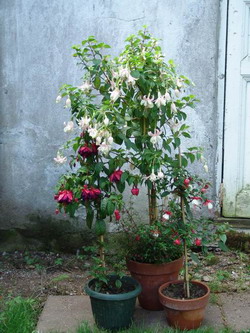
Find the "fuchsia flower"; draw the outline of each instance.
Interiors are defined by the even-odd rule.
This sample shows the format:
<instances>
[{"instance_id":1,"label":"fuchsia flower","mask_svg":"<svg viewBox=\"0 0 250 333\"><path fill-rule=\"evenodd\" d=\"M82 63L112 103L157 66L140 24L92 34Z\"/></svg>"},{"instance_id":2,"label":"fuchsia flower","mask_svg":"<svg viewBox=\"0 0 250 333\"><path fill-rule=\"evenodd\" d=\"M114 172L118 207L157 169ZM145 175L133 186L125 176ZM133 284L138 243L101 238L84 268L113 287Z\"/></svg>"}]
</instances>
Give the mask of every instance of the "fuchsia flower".
<instances>
[{"instance_id":1,"label":"fuchsia flower","mask_svg":"<svg viewBox=\"0 0 250 333\"><path fill-rule=\"evenodd\" d=\"M116 221L119 221L121 217L120 212L120 211L116 209L114 212Z\"/></svg>"},{"instance_id":2,"label":"fuchsia flower","mask_svg":"<svg viewBox=\"0 0 250 333\"><path fill-rule=\"evenodd\" d=\"M164 211L164 213L162 217L164 221L165 221L169 220L171 215L172 215L172 212L170 211Z\"/></svg>"},{"instance_id":3,"label":"fuchsia flower","mask_svg":"<svg viewBox=\"0 0 250 333\"><path fill-rule=\"evenodd\" d=\"M88 185L84 185L83 189L82 190L82 196L83 200L95 200L99 198L101 194L101 190L97 188L91 187L92 188L88 188Z\"/></svg>"},{"instance_id":4,"label":"fuchsia flower","mask_svg":"<svg viewBox=\"0 0 250 333\"><path fill-rule=\"evenodd\" d=\"M62 203L67 204L72 202L73 200L73 192L69 190L62 190L64 191L59 191L59 193L58 194L54 196L54 199L58 201L58 203Z\"/></svg>"},{"instance_id":5,"label":"fuchsia flower","mask_svg":"<svg viewBox=\"0 0 250 333\"><path fill-rule=\"evenodd\" d=\"M160 234L160 231L156 229L155 230L151 230L152 235L154 238L158 238Z\"/></svg>"},{"instance_id":6,"label":"fuchsia flower","mask_svg":"<svg viewBox=\"0 0 250 333\"><path fill-rule=\"evenodd\" d=\"M184 183L185 186L189 186L190 180L189 178L186 178L183 183Z\"/></svg>"},{"instance_id":7,"label":"fuchsia flower","mask_svg":"<svg viewBox=\"0 0 250 333\"><path fill-rule=\"evenodd\" d=\"M137 196L138 196L139 192L139 189L137 187L133 187L131 190L132 195Z\"/></svg>"},{"instance_id":8,"label":"fuchsia flower","mask_svg":"<svg viewBox=\"0 0 250 333\"><path fill-rule=\"evenodd\" d=\"M174 242L175 245L181 245L181 240L179 239L175 239Z\"/></svg>"},{"instance_id":9,"label":"fuchsia flower","mask_svg":"<svg viewBox=\"0 0 250 333\"><path fill-rule=\"evenodd\" d=\"M94 143L90 144L92 145L90 147L86 142L85 145L79 148L78 152L80 156L81 155L84 158L86 158L92 155L93 154L97 154L98 150L98 146Z\"/></svg>"},{"instance_id":10,"label":"fuchsia flower","mask_svg":"<svg viewBox=\"0 0 250 333\"><path fill-rule=\"evenodd\" d=\"M60 210L59 212L59 209L56 209L55 212L56 215L59 214Z\"/></svg>"},{"instance_id":11,"label":"fuchsia flower","mask_svg":"<svg viewBox=\"0 0 250 333\"><path fill-rule=\"evenodd\" d=\"M195 245L197 246L201 246L202 242L201 239L197 238L195 240Z\"/></svg>"},{"instance_id":12,"label":"fuchsia flower","mask_svg":"<svg viewBox=\"0 0 250 333\"><path fill-rule=\"evenodd\" d=\"M213 202L212 200L207 200L203 203L203 205L207 206L207 207L210 211L213 207L212 201Z\"/></svg>"},{"instance_id":13,"label":"fuchsia flower","mask_svg":"<svg viewBox=\"0 0 250 333\"><path fill-rule=\"evenodd\" d=\"M120 181L121 177L123 173L121 170L117 170L115 171L111 174L109 178L111 182L115 182L115 183Z\"/></svg>"},{"instance_id":14,"label":"fuchsia flower","mask_svg":"<svg viewBox=\"0 0 250 333\"><path fill-rule=\"evenodd\" d=\"M200 206L202 199L203 198L199 197L195 196L197 197L192 197L192 199L191 204L195 207L196 207Z\"/></svg>"},{"instance_id":15,"label":"fuchsia flower","mask_svg":"<svg viewBox=\"0 0 250 333\"><path fill-rule=\"evenodd\" d=\"M139 241L140 239L140 235L137 235L135 238L136 241Z\"/></svg>"}]
</instances>

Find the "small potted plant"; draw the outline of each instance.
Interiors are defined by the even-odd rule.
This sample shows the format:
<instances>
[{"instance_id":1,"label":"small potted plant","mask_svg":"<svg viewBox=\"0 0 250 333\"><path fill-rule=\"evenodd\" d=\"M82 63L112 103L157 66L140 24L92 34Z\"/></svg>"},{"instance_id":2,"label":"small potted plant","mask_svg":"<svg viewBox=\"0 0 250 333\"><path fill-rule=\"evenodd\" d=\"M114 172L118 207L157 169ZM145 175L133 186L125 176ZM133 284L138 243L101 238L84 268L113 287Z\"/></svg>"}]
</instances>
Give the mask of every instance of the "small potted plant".
<instances>
[{"instance_id":1,"label":"small potted plant","mask_svg":"<svg viewBox=\"0 0 250 333\"><path fill-rule=\"evenodd\" d=\"M198 209L205 206L210 210L213 208L212 201L207 198L207 192L210 185L196 176L191 176L187 169L182 164L182 155L180 145L179 148L179 166L172 169L172 180L170 183L170 189L175 198L170 201L169 204L173 213L171 222L175 224L176 235L179 245L183 247L184 257L184 280L179 280L167 282L160 286L159 291L159 300L164 307L169 325L179 329L186 330L198 328L201 324L204 317L205 308L208 302L210 291L207 285L199 281L190 281L188 267L188 249L194 247L207 246L210 241L215 241L219 236L219 245L225 249L224 244L226 240L225 229L225 225L215 226L213 221L208 219L195 216ZM196 255L190 251L191 257L195 262L198 259Z\"/></svg>"}]
</instances>

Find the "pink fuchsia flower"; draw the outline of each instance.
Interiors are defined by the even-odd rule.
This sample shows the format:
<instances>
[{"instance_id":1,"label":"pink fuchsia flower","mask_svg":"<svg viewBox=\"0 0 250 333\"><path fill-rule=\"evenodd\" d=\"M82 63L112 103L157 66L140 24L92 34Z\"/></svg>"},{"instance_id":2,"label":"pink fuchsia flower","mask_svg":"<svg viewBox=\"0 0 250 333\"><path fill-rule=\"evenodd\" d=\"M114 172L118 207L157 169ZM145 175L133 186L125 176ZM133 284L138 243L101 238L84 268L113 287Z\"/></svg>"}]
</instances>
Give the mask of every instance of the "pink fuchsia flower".
<instances>
[{"instance_id":1,"label":"pink fuchsia flower","mask_svg":"<svg viewBox=\"0 0 250 333\"><path fill-rule=\"evenodd\" d=\"M175 239L174 242L175 245L181 245L181 240L179 239Z\"/></svg>"},{"instance_id":2,"label":"pink fuchsia flower","mask_svg":"<svg viewBox=\"0 0 250 333\"><path fill-rule=\"evenodd\" d=\"M212 200L207 200L203 203L203 205L207 206L207 207L210 211L213 207L212 201L213 202Z\"/></svg>"},{"instance_id":3,"label":"pink fuchsia flower","mask_svg":"<svg viewBox=\"0 0 250 333\"><path fill-rule=\"evenodd\" d=\"M168 221L169 220L171 215L172 215L172 212L170 211L165 211L162 217L162 218L164 221Z\"/></svg>"},{"instance_id":4,"label":"pink fuchsia flower","mask_svg":"<svg viewBox=\"0 0 250 333\"><path fill-rule=\"evenodd\" d=\"M123 173L121 170L117 170L115 171L111 174L109 178L111 182L115 182L115 183L120 181L121 177Z\"/></svg>"},{"instance_id":5,"label":"pink fuchsia flower","mask_svg":"<svg viewBox=\"0 0 250 333\"><path fill-rule=\"evenodd\" d=\"M57 203L62 203L67 204L72 202L73 200L73 192L69 190L62 190L64 191L60 191L55 197L55 199L59 202Z\"/></svg>"},{"instance_id":6,"label":"pink fuchsia flower","mask_svg":"<svg viewBox=\"0 0 250 333\"><path fill-rule=\"evenodd\" d=\"M84 185L82 191L82 199L85 200L95 200L99 198L101 194L101 190L97 188L92 187L90 188L89 189L88 185Z\"/></svg>"},{"instance_id":7,"label":"pink fuchsia flower","mask_svg":"<svg viewBox=\"0 0 250 333\"><path fill-rule=\"evenodd\" d=\"M139 189L137 187L133 187L131 190L132 195L137 196L138 196L139 192Z\"/></svg>"},{"instance_id":8,"label":"pink fuchsia flower","mask_svg":"<svg viewBox=\"0 0 250 333\"><path fill-rule=\"evenodd\" d=\"M187 178L183 180L185 181L183 182L185 186L189 186L190 180L191 179Z\"/></svg>"},{"instance_id":9,"label":"pink fuchsia flower","mask_svg":"<svg viewBox=\"0 0 250 333\"><path fill-rule=\"evenodd\" d=\"M201 239L197 238L196 238L194 243L195 243L196 246L201 246L202 244L202 243Z\"/></svg>"},{"instance_id":10,"label":"pink fuchsia flower","mask_svg":"<svg viewBox=\"0 0 250 333\"><path fill-rule=\"evenodd\" d=\"M120 212L120 211L116 209L114 212L116 221L119 221L121 217Z\"/></svg>"}]
</instances>

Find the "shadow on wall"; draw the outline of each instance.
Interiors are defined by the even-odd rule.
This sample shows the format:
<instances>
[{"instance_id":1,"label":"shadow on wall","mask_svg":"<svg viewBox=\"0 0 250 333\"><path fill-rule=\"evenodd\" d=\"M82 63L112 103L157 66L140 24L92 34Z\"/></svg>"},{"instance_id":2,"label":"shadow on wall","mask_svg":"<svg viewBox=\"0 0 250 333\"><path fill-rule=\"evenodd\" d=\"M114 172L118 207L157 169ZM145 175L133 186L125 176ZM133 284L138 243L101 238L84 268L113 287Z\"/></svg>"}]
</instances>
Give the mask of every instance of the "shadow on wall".
<instances>
[{"instance_id":1,"label":"shadow on wall","mask_svg":"<svg viewBox=\"0 0 250 333\"><path fill-rule=\"evenodd\" d=\"M30 250L47 251L58 251L70 253L75 251L83 246L87 246L92 243L95 237L94 233L85 227L80 230L78 225L72 225L72 222L65 220L60 220L49 217L44 217L32 215L28 217L31 223L27 224L27 228L16 228L5 230L4 229L0 230L0 251Z\"/></svg>"}]
</instances>

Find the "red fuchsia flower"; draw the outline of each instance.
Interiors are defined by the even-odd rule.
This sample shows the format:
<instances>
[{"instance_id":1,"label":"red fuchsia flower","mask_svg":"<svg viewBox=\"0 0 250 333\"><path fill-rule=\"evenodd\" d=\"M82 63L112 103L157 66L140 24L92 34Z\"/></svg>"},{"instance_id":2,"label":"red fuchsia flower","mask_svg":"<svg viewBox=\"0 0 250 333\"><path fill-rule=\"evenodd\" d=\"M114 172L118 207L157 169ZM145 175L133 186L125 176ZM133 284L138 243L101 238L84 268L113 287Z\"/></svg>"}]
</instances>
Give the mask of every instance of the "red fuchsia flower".
<instances>
[{"instance_id":1,"label":"red fuchsia flower","mask_svg":"<svg viewBox=\"0 0 250 333\"><path fill-rule=\"evenodd\" d=\"M78 153L80 155L84 158L86 158L92 155L93 151L92 153L92 147L88 146L88 144L85 144L85 145L79 148Z\"/></svg>"},{"instance_id":2,"label":"red fuchsia flower","mask_svg":"<svg viewBox=\"0 0 250 333\"><path fill-rule=\"evenodd\" d=\"M212 200L207 200L203 203L203 205L207 206L207 207L210 211L213 207L212 201L213 202Z\"/></svg>"},{"instance_id":3,"label":"red fuchsia flower","mask_svg":"<svg viewBox=\"0 0 250 333\"><path fill-rule=\"evenodd\" d=\"M117 170L115 171L111 174L109 178L111 182L115 182L115 183L120 181L121 177L123 173L121 170Z\"/></svg>"},{"instance_id":4,"label":"red fuchsia flower","mask_svg":"<svg viewBox=\"0 0 250 333\"><path fill-rule=\"evenodd\" d=\"M60 210L59 212L59 209L56 209L55 212L56 215L59 214Z\"/></svg>"},{"instance_id":5,"label":"red fuchsia flower","mask_svg":"<svg viewBox=\"0 0 250 333\"><path fill-rule=\"evenodd\" d=\"M172 215L172 212L170 211L164 211L164 213L162 217L163 221L168 221L169 220L171 215Z\"/></svg>"},{"instance_id":6,"label":"red fuchsia flower","mask_svg":"<svg viewBox=\"0 0 250 333\"><path fill-rule=\"evenodd\" d=\"M98 148L99 146L94 143L91 144L92 153L96 155L98 152Z\"/></svg>"},{"instance_id":7,"label":"red fuchsia flower","mask_svg":"<svg viewBox=\"0 0 250 333\"><path fill-rule=\"evenodd\" d=\"M183 182L186 187L188 187L190 182L190 180L191 179L187 178L183 180L185 181Z\"/></svg>"},{"instance_id":8,"label":"red fuchsia flower","mask_svg":"<svg viewBox=\"0 0 250 333\"><path fill-rule=\"evenodd\" d=\"M131 190L132 195L137 196L138 196L139 192L139 189L137 187L133 187Z\"/></svg>"},{"instance_id":9,"label":"red fuchsia flower","mask_svg":"<svg viewBox=\"0 0 250 333\"><path fill-rule=\"evenodd\" d=\"M101 190L97 188L91 187L92 188L88 188L88 185L84 185L83 189L82 190L82 196L83 200L95 200L99 198L101 194Z\"/></svg>"},{"instance_id":10,"label":"red fuchsia flower","mask_svg":"<svg viewBox=\"0 0 250 333\"><path fill-rule=\"evenodd\" d=\"M115 210L114 212L115 216L115 218L118 222L119 221L121 217L120 212L119 210Z\"/></svg>"},{"instance_id":11,"label":"red fuchsia flower","mask_svg":"<svg viewBox=\"0 0 250 333\"><path fill-rule=\"evenodd\" d=\"M73 199L73 192L68 190L62 190L64 191L60 191L54 198L59 202L57 203L65 203L63 204L71 203Z\"/></svg>"},{"instance_id":12,"label":"red fuchsia flower","mask_svg":"<svg viewBox=\"0 0 250 333\"><path fill-rule=\"evenodd\" d=\"M175 239L174 242L175 245L181 245L181 240L179 239Z\"/></svg>"},{"instance_id":13,"label":"red fuchsia flower","mask_svg":"<svg viewBox=\"0 0 250 333\"><path fill-rule=\"evenodd\" d=\"M201 239L197 238L196 238L194 243L195 243L196 246L201 246L202 242Z\"/></svg>"},{"instance_id":14,"label":"red fuchsia flower","mask_svg":"<svg viewBox=\"0 0 250 333\"><path fill-rule=\"evenodd\" d=\"M99 198L101 194L101 190L100 189L91 187L89 195L91 197L89 198L95 200Z\"/></svg>"},{"instance_id":15,"label":"red fuchsia flower","mask_svg":"<svg viewBox=\"0 0 250 333\"><path fill-rule=\"evenodd\" d=\"M137 235L135 238L136 241L139 241L140 239L140 235Z\"/></svg>"}]
</instances>

